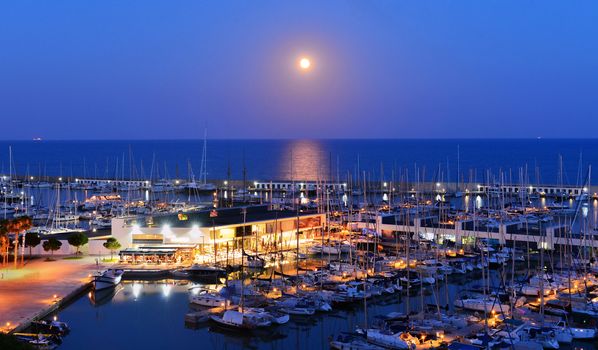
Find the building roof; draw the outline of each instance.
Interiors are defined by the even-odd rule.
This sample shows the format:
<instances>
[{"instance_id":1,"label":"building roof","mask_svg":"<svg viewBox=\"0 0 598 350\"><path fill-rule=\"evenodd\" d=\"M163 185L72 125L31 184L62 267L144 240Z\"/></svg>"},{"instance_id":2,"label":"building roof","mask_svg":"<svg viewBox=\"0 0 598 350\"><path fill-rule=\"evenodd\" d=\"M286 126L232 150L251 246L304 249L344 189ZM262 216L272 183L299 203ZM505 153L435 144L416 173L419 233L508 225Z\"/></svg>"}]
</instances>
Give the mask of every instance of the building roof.
<instances>
[{"instance_id":1,"label":"building roof","mask_svg":"<svg viewBox=\"0 0 598 350\"><path fill-rule=\"evenodd\" d=\"M153 217L153 224L156 226L168 225L174 228L182 228L197 225L201 227L223 226L236 225L242 225L244 222L248 224L255 222L284 219L297 217L297 212L290 210L269 210L267 205L227 208L180 213ZM318 214L314 211L308 212L304 211L299 213L299 217ZM245 209L246 215L243 214Z\"/></svg>"}]
</instances>

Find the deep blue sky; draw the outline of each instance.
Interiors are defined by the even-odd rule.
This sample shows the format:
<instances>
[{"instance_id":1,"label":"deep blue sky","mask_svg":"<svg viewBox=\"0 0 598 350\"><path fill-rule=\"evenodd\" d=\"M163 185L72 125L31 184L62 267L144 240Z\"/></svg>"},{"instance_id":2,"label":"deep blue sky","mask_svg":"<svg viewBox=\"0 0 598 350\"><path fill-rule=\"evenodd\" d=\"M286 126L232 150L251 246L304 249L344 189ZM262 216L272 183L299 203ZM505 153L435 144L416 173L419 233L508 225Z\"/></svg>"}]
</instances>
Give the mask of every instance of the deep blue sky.
<instances>
[{"instance_id":1,"label":"deep blue sky","mask_svg":"<svg viewBox=\"0 0 598 350\"><path fill-rule=\"evenodd\" d=\"M0 139L29 139L37 135L47 139L105 139L200 138L205 124L212 138L302 138L509 137L595 137L598 129L598 1L420 1L340 1L328 0L304 1L148 1L32 1L21 0L0 2ZM306 74L297 71L295 62L302 54L312 57L314 69Z\"/></svg>"}]
</instances>

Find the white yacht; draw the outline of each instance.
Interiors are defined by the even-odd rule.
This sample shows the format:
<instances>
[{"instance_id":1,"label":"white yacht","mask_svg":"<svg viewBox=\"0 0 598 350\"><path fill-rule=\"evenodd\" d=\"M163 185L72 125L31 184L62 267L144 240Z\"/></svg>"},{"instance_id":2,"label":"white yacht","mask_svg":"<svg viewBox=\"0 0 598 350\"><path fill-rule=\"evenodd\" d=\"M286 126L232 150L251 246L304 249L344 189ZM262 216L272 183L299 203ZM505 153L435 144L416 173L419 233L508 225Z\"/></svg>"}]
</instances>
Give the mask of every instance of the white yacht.
<instances>
[{"instance_id":1,"label":"white yacht","mask_svg":"<svg viewBox=\"0 0 598 350\"><path fill-rule=\"evenodd\" d=\"M190 303L200 306L207 307L219 307L230 306L230 301L221 296L217 294L210 293L206 291L202 291L197 295L190 297Z\"/></svg>"},{"instance_id":2,"label":"white yacht","mask_svg":"<svg viewBox=\"0 0 598 350\"><path fill-rule=\"evenodd\" d=\"M119 269L118 270L114 269L108 269L100 275L94 277L93 283L95 291L114 287L120 283L123 275L124 271Z\"/></svg>"},{"instance_id":3,"label":"white yacht","mask_svg":"<svg viewBox=\"0 0 598 350\"><path fill-rule=\"evenodd\" d=\"M463 299L458 299L454 301L454 306L469 310L485 312L490 312L503 313L508 314L510 310L510 306L505 304L501 304L499 300L488 298L490 299L476 298L465 298Z\"/></svg>"}]
</instances>

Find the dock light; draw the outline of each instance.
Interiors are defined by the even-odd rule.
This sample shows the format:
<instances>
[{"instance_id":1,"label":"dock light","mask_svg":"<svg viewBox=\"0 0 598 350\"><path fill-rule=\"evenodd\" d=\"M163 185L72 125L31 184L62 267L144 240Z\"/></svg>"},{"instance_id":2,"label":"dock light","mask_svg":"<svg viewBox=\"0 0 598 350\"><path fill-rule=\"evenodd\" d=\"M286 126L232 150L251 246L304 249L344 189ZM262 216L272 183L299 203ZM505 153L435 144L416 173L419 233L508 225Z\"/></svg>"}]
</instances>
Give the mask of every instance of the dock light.
<instances>
[{"instance_id":1,"label":"dock light","mask_svg":"<svg viewBox=\"0 0 598 350\"><path fill-rule=\"evenodd\" d=\"M91 278L93 276L90 274L88 274L88 278Z\"/></svg>"},{"instance_id":2,"label":"dock light","mask_svg":"<svg viewBox=\"0 0 598 350\"><path fill-rule=\"evenodd\" d=\"M439 183L440 182L436 183L436 187L440 187L442 185Z\"/></svg>"},{"instance_id":3,"label":"dock light","mask_svg":"<svg viewBox=\"0 0 598 350\"><path fill-rule=\"evenodd\" d=\"M53 297L55 300L57 298L57 294L54 294Z\"/></svg>"},{"instance_id":4,"label":"dock light","mask_svg":"<svg viewBox=\"0 0 598 350\"><path fill-rule=\"evenodd\" d=\"M387 182L384 182L383 185L385 187L387 187L388 183L387 185Z\"/></svg>"},{"instance_id":5,"label":"dock light","mask_svg":"<svg viewBox=\"0 0 598 350\"><path fill-rule=\"evenodd\" d=\"M54 321L57 321L57 317L56 314L53 318Z\"/></svg>"},{"instance_id":6,"label":"dock light","mask_svg":"<svg viewBox=\"0 0 598 350\"><path fill-rule=\"evenodd\" d=\"M225 303L221 303L220 306L224 307L225 305Z\"/></svg>"},{"instance_id":7,"label":"dock light","mask_svg":"<svg viewBox=\"0 0 598 350\"><path fill-rule=\"evenodd\" d=\"M306 285L304 284L302 284L302 288L306 288Z\"/></svg>"},{"instance_id":8,"label":"dock light","mask_svg":"<svg viewBox=\"0 0 598 350\"><path fill-rule=\"evenodd\" d=\"M10 322L6 322L6 326L9 327L10 327L11 323Z\"/></svg>"},{"instance_id":9,"label":"dock light","mask_svg":"<svg viewBox=\"0 0 598 350\"><path fill-rule=\"evenodd\" d=\"M58 178L59 181L63 181L63 178L61 177Z\"/></svg>"},{"instance_id":10,"label":"dock light","mask_svg":"<svg viewBox=\"0 0 598 350\"><path fill-rule=\"evenodd\" d=\"M228 181L225 180L224 183L225 186L228 185Z\"/></svg>"},{"instance_id":11,"label":"dock light","mask_svg":"<svg viewBox=\"0 0 598 350\"><path fill-rule=\"evenodd\" d=\"M34 180L34 177L32 176L31 175L30 180Z\"/></svg>"}]
</instances>

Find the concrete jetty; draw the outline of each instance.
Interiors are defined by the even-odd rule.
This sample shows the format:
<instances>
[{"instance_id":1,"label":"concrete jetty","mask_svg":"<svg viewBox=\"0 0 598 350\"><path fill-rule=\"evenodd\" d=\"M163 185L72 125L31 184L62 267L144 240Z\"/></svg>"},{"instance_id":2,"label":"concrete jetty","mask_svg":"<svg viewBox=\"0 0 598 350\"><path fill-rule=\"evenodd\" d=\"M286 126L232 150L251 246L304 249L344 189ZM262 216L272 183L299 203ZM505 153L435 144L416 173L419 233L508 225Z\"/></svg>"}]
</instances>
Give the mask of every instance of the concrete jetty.
<instances>
[{"instance_id":1,"label":"concrete jetty","mask_svg":"<svg viewBox=\"0 0 598 350\"><path fill-rule=\"evenodd\" d=\"M21 331L28 326L31 321L45 317L78 295L90 288L91 278L96 272L107 268L103 263L96 264L96 257L86 256L79 259L72 259L56 256L53 261L47 261L42 258L28 261L25 266L15 270L11 265L5 268L0 268L0 331L7 332Z\"/></svg>"}]
</instances>

